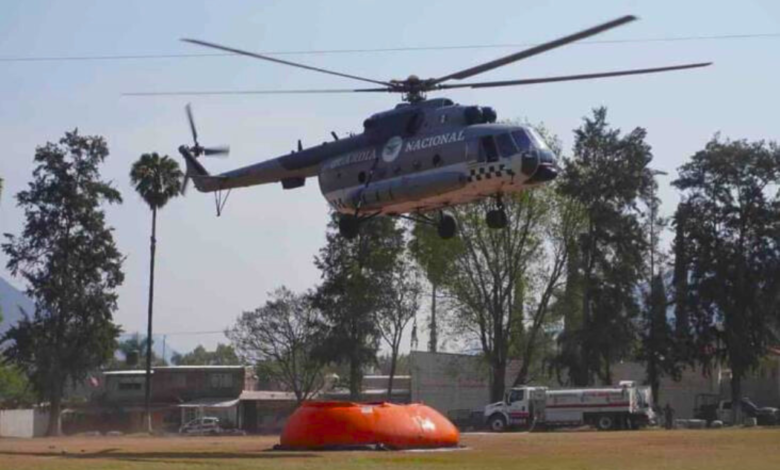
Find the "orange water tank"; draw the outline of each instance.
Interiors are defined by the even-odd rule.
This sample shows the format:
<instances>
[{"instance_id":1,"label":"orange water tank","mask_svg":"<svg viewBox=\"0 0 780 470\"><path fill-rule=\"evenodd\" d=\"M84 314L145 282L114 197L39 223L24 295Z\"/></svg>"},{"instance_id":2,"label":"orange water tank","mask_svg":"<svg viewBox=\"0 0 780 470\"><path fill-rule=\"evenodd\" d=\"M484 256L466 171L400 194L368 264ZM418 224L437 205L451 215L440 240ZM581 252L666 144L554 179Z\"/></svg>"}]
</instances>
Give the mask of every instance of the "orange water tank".
<instances>
[{"instance_id":1,"label":"orange water tank","mask_svg":"<svg viewBox=\"0 0 780 470\"><path fill-rule=\"evenodd\" d=\"M386 403L316 402L306 402L289 417L281 436L281 449L323 449L360 447L378 445L393 449L449 447L457 446L459 441L459 433L456 427L445 417L435 410L422 404L398 405Z\"/></svg>"}]
</instances>

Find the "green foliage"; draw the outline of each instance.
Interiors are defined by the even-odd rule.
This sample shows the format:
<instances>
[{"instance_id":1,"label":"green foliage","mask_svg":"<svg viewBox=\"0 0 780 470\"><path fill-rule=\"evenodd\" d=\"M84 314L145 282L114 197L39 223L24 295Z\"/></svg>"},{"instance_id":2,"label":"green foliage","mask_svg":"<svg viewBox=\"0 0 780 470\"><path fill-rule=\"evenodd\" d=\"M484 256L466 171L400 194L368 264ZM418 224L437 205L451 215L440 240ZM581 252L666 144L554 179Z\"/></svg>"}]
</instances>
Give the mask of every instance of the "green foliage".
<instances>
[{"instance_id":1,"label":"green foliage","mask_svg":"<svg viewBox=\"0 0 780 470\"><path fill-rule=\"evenodd\" d=\"M313 305L309 295L293 293L283 286L270 294L270 298L265 305L253 311L243 313L232 328L226 333L241 356L256 363L261 379L270 378L273 382L280 383L295 394L298 401L307 400L323 387L322 363L314 351L320 340L319 329L321 320L319 312Z\"/></svg>"},{"instance_id":2,"label":"green foliage","mask_svg":"<svg viewBox=\"0 0 780 470\"><path fill-rule=\"evenodd\" d=\"M563 353L558 362L569 374L570 380L577 385L586 385L593 382L594 374L606 383L611 382L611 364L629 355L634 344L635 333L633 323L639 312L635 291L644 271L644 256L647 246L637 209L638 202L646 195L653 183L653 174L646 168L652 158L651 149L645 141L646 131L640 127L622 136L619 130L610 128L606 120L606 108L598 108L575 132L574 156L565 160L560 186L562 193L576 201L583 207L586 215L585 228L579 239L575 254L568 264L567 303L581 296L582 305L578 312L569 312L561 347Z\"/></svg>"},{"instance_id":3,"label":"green foliage","mask_svg":"<svg viewBox=\"0 0 780 470\"><path fill-rule=\"evenodd\" d=\"M732 373L732 396L741 396L740 381L748 371L757 366L768 345L777 340L780 302L780 252L777 248L780 237L780 197L776 188L780 177L780 148L774 143L720 140L717 136L680 168L679 177L673 184L683 195L675 217L677 236L675 240L678 299L681 303L677 326L683 336L690 336L695 346L691 351L695 358L707 368L717 359L726 359ZM714 350L718 344L723 348L719 351Z\"/></svg>"},{"instance_id":4,"label":"green foliage","mask_svg":"<svg viewBox=\"0 0 780 470\"><path fill-rule=\"evenodd\" d=\"M164 207L170 199L179 195L181 190L183 174L177 161L167 156L161 157L156 153L144 154L133 164L130 174L131 181L136 190L149 207L154 210Z\"/></svg>"},{"instance_id":5,"label":"green foliage","mask_svg":"<svg viewBox=\"0 0 780 470\"><path fill-rule=\"evenodd\" d=\"M115 357L109 367L113 369L137 369L146 362L147 341L147 337L136 334L128 338L119 342L117 348L122 357L120 361ZM163 358L158 357L152 349L152 364L155 366L163 366L167 365Z\"/></svg>"},{"instance_id":6,"label":"green foliage","mask_svg":"<svg viewBox=\"0 0 780 470\"><path fill-rule=\"evenodd\" d=\"M667 310L670 303L667 297L663 271L652 277L650 287L644 295L642 310L643 315L642 328L640 335L641 344L638 357L646 366L646 378L652 389L654 404L660 407L660 379L667 375L679 379L681 372L677 359L673 331L667 319Z\"/></svg>"},{"instance_id":7,"label":"green foliage","mask_svg":"<svg viewBox=\"0 0 780 470\"><path fill-rule=\"evenodd\" d=\"M200 344L190 352L185 354L174 354L171 360L173 364L178 365L239 365L242 363L237 354L233 346L219 343L214 351L208 351Z\"/></svg>"},{"instance_id":8,"label":"green foliage","mask_svg":"<svg viewBox=\"0 0 780 470\"><path fill-rule=\"evenodd\" d=\"M7 267L13 275L23 277L27 285L26 293L35 303L35 314L26 317L6 332L2 340L8 345L4 353L8 360L25 372L32 388L41 399L50 401L52 410L48 433L58 435L61 403L66 382L83 380L88 373L109 361L115 349L119 328L113 323L112 316L117 307L116 289L125 279L121 269L122 257L115 245L111 228L107 227L101 206L105 203L121 203L119 191L100 179L99 167L108 155L108 149L102 137L81 136L74 130L65 134L58 144L50 143L36 149L33 179L28 188L17 195L18 205L23 208L26 220L22 234L18 236L7 234L2 248L8 258Z\"/></svg>"},{"instance_id":9,"label":"green foliage","mask_svg":"<svg viewBox=\"0 0 780 470\"><path fill-rule=\"evenodd\" d=\"M505 389L505 374L510 352L525 334L525 307L531 287L529 283L532 273L532 265L537 261L543 244L543 226L550 210L549 201L537 191L529 191L522 193L503 197L508 221L507 229L497 230L488 228L484 221L485 213L494 207L494 202L489 200L457 208L454 212L459 226L459 249L453 258L453 266L443 285L451 298L457 326L468 337L476 339L491 370L491 399L495 401L503 397Z\"/></svg>"},{"instance_id":10,"label":"green foliage","mask_svg":"<svg viewBox=\"0 0 780 470\"><path fill-rule=\"evenodd\" d=\"M403 334L408 324L416 315L419 308L422 288L418 273L408 256L403 255L389 268L392 270L386 285L377 295L382 295L384 299L375 316L380 336L390 348L390 363L388 387L388 401L392 398L393 381L396 373L396 367Z\"/></svg>"},{"instance_id":11,"label":"green foliage","mask_svg":"<svg viewBox=\"0 0 780 470\"><path fill-rule=\"evenodd\" d=\"M32 391L26 376L22 370L15 366L0 363L0 408L19 408L32 406L36 401L34 394Z\"/></svg>"},{"instance_id":12,"label":"green foliage","mask_svg":"<svg viewBox=\"0 0 780 470\"><path fill-rule=\"evenodd\" d=\"M317 355L325 362L344 362L350 365L349 383L352 398L357 399L360 392L362 369L369 364L374 363L380 335L376 317L387 298L384 293L391 280L394 267L401 258L405 247L403 230L393 218L377 217L362 224L360 236L353 240L348 240L338 234L337 216L334 212L326 237L328 241L315 259L315 264L322 273L322 283L314 294L314 305L321 311L323 318L322 327L323 341Z\"/></svg>"}]
</instances>

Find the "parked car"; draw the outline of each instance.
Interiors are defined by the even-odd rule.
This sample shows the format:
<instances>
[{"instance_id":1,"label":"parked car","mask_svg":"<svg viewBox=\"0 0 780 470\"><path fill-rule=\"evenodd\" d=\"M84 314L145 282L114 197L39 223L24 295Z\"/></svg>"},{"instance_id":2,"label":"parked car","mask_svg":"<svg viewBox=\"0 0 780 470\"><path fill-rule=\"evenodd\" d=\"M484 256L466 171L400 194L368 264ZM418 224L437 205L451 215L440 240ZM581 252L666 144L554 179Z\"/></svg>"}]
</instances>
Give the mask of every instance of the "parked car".
<instances>
[{"instance_id":1,"label":"parked car","mask_svg":"<svg viewBox=\"0 0 780 470\"><path fill-rule=\"evenodd\" d=\"M215 435L220 434L222 430L219 424L219 419L215 417L200 417L202 418L197 418L186 423L179 428L179 433L189 435Z\"/></svg>"},{"instance_id":2,"label":"parked car","mask_svg":"<svg viewBox=\"0 0 780 470\"><path fill-rule=\"evenodd\" d=\"M707 394L700 394L695 398L694 418L705 420L709 426L714 421L718 420L726 424L732 424L732 404L730 400L720 400L717 395ZM780 409L773 407L758 407L749 397L743 397L740 402L744 415L748 417L752 417L756 419L758 425L773 425L780 424Z\"/></svg>"}]
</instances>

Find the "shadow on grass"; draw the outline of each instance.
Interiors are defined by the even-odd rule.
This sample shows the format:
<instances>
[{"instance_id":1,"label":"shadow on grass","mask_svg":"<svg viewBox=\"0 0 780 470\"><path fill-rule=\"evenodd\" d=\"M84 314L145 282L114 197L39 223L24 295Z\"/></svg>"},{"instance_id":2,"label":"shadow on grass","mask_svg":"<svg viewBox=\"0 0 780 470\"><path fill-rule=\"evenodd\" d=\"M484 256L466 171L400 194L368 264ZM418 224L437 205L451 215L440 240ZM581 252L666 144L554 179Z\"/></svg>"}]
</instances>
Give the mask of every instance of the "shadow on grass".
<instances>
[{"instance_id":1,"label":"shadow on grass","mask_svg":"<svg viewBox=\"0 0 780 470\"><path fill-rule=\"evenodd\" d=\"M263 450L248 452L154 452L128 452L113 448L87 453L63 452L28 452L0 451L0 455L58 458L81 460L99 459L106 460L134 461L138 462L177 463L190 460L234 460L239 459L254 460L292 459L299 458L305 459L319 457L318 455L310 453L284 452L270 452Z\"/></svg>"}]
</instances>

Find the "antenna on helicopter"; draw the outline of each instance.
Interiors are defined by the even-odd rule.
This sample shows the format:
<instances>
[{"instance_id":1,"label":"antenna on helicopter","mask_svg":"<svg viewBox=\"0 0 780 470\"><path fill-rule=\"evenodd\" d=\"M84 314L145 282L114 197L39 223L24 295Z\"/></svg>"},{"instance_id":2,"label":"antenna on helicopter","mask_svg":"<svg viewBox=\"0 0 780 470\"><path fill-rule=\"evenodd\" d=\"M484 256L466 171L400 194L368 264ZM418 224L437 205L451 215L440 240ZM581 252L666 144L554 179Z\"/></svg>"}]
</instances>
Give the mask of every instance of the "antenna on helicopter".
<instances>
[{"instance_id":1,"label":"antenna on helicopter","mask_svg":"<svg viewBox=\"0 0 780 470\"><path fill-rule=\"evenodd\" d=\"M338 141L339 139L338 135L334 132L336 131L331 131L331 135L332 135L335 141Z\"/></svg>"}]
</instances>

